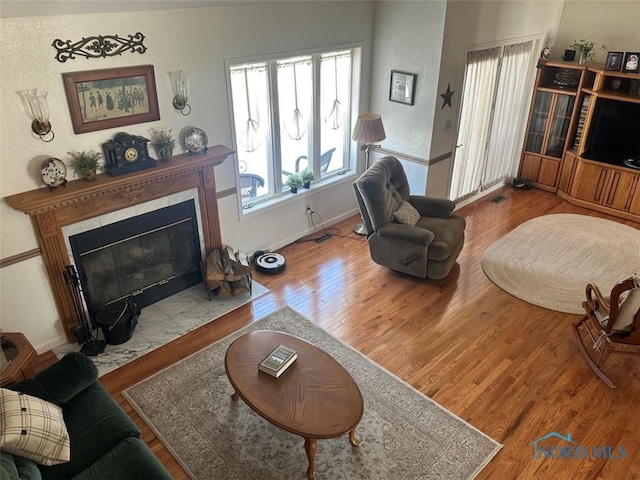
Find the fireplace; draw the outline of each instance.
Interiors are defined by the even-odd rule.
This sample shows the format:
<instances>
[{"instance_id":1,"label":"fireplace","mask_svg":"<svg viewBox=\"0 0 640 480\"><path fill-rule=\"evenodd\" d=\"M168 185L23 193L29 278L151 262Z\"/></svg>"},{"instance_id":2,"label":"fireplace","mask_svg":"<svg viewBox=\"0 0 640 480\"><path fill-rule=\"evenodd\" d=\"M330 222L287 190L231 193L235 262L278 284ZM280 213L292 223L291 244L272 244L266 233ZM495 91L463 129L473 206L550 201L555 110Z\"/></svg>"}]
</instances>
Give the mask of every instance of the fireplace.
<instances>
[{"instance_id":1,"label":"fireplace","mask_svg":"<svg viewBox=\"0 0 640 480\"><path fill-rule=\"evenodd\" d=\"M72 343L76 341L74 330L76 319L73 302L63 277L62 273L70 261L62 228L95 217L139 205L143 203L195 188L198 193L197 205L201 213L200 218L203 235L202 245L205 255L222 245L218 212L214 168L235 152L221 144L208 148L207 153L195 155L177 155L153 168L115 177L101 173L93 183L81 179L68 182L64 188L57 188L53 191L41 188L5 197L5 201L13 208L24 212L31 217L56 306L68 340ZM229 189L229 194L236 192Z\"/></svg>"},{"instance_id":2,"label":"fireplace","mask_svg":"<svg viewBox=\"0 0 640 480\"><path fill-rule=\"evenodd\" d=\"M95 319L95 313L108 306L131 297L138 307L144 307L203 281L200 267L201 255L195 204L193 200L189 200L68 237L72 253L81 283L87 308L91 317Z\"/></svg>"}]
</instances>

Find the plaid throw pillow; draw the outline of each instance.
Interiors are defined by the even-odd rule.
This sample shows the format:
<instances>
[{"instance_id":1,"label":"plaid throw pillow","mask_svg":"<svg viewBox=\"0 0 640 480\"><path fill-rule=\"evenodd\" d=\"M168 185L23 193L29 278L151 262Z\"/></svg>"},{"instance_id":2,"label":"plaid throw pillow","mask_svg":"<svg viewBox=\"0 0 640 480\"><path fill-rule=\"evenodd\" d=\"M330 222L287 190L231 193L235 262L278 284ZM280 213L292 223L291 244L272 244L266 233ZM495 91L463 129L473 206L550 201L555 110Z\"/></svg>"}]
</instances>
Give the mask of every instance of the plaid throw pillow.
<instances>
[{"instance_id":1,"label":"plaid throw pillow","mask_svg":"<svg viewBox=\"0 0 640 480\"><path fill-rule=\"evenodd\" d=\"M416 225L416 224L420 218L420 214L411 204L406 201L403 201L397 210L393 213L394 221L398 223L410 225Z\"/></svg>"},{"instance_id":2,"label":"plaid throw pillow","mask_svg":"<svg viewBox=\"0 0 640 480\"><path fill-rule=\"evenodd\" d=\"M61 408L55 405L38 398L3 388L0 392L0 449L18 456L24 457L42 465L54 465L70 461L70 443Z\"/></svg>"}]
</instances>

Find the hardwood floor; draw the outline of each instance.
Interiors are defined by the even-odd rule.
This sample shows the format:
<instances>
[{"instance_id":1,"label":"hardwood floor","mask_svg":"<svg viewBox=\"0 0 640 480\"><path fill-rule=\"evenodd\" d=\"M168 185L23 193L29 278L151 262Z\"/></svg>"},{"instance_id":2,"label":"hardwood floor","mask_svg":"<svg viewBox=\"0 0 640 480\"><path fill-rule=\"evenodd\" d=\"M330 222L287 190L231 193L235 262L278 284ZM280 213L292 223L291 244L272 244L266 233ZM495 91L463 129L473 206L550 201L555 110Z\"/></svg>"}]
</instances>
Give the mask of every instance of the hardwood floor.
<instances>
[{"instance_id":1,"label":"hardwood floor","mask_svg":"<svg viewBox=\"0 0 640 480\"><path fill-rule=\"evenodd\" d=\"M144 439L177 480L189 477L125 400L121 391L247 324L287 304L505 446L476 478L481 479L640 479L640 363L633 357L610 358L607 369L618 389L609 389L585 364L575 344L571 324L580 317L551 311L525 303L500 290L484 275L480 262L483 253L494 241L528 219L551 213L574 213L607 218L640 228L638 224L572 206L553 194L538 190L516 191L506 187L496 193L508 198L498 204L488 201L494 194L460 210L467 220L466 244L453 271L444 281L424 280L400 275L371 262L365 240L350 231L359 218L354 217L337 225L343 235L326 241L291 244L280 251L287 259L287 271L275 276L256 274L255 279L270 289L270 293L101 378L103 384L142 429ZM579 446L625 448L626 459L554 459L534 460L532 441L552 431L571 436Z\"/></svg>"}]
</instances>

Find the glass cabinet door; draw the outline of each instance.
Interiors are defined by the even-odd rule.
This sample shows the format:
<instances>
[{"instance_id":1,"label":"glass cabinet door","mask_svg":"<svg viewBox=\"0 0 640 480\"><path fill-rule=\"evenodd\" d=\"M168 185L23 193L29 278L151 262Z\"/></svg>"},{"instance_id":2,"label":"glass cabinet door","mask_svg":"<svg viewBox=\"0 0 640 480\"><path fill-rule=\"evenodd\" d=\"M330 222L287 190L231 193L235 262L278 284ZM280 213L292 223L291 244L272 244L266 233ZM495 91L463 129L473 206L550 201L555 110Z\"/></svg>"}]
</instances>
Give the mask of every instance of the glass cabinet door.
<instances>
[{"instance_id":1,"label":"glass cabinet door","mask_svg":"<svg viewBox=\"0 0 640 480\"><path fill-rule=\"evenodd\" d=\"M538 91L535 100L526 142L526 150L535 153L541 153L543 144L545 130L550 111L553 94L549 92Z\"/></svg>"},{"instance_id":2,"label":"glass cabinet door","mask_svg":"<svg viewBox=\"0 0 640 480\"><path fill-rule=\"evenodd\" d=\"M551 121L551 127L545 153L545 155L558 158L562 157L566 138L569 126L571 120L571 116L575 100L574 96L558 94Z\"/></svg>"}]
</instances>

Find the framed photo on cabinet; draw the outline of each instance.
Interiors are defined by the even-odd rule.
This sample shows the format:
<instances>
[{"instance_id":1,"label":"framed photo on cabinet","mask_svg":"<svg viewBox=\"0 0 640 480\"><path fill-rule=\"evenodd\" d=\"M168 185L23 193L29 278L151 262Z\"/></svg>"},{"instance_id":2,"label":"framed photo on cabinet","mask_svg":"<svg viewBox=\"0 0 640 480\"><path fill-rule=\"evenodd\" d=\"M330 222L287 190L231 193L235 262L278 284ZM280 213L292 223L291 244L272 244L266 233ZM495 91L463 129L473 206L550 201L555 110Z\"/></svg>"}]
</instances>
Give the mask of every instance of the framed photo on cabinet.
<instances>
[{"instance_id":1,"label":"framed photo on cabinet","mask_svg":"<svg viewBox=\"0 0 640 480\"><path fill-rule=\"evenodd\" d=\"M626 52L624 58L622 65L622 72L627 73L639 73L640 71L639 58L640 60L640 52Z\"/></svg>"},{"instance_id":2,"label":"framed photo on cabinet","mask_svg":"<svg viewBox=\"0 0 640 480\"><path fill-rule=\"evenodd\" d=\"M623 52L608 52L604 70L608 71L620 71L624 54Z\"/></svg>"}]
</instances>

